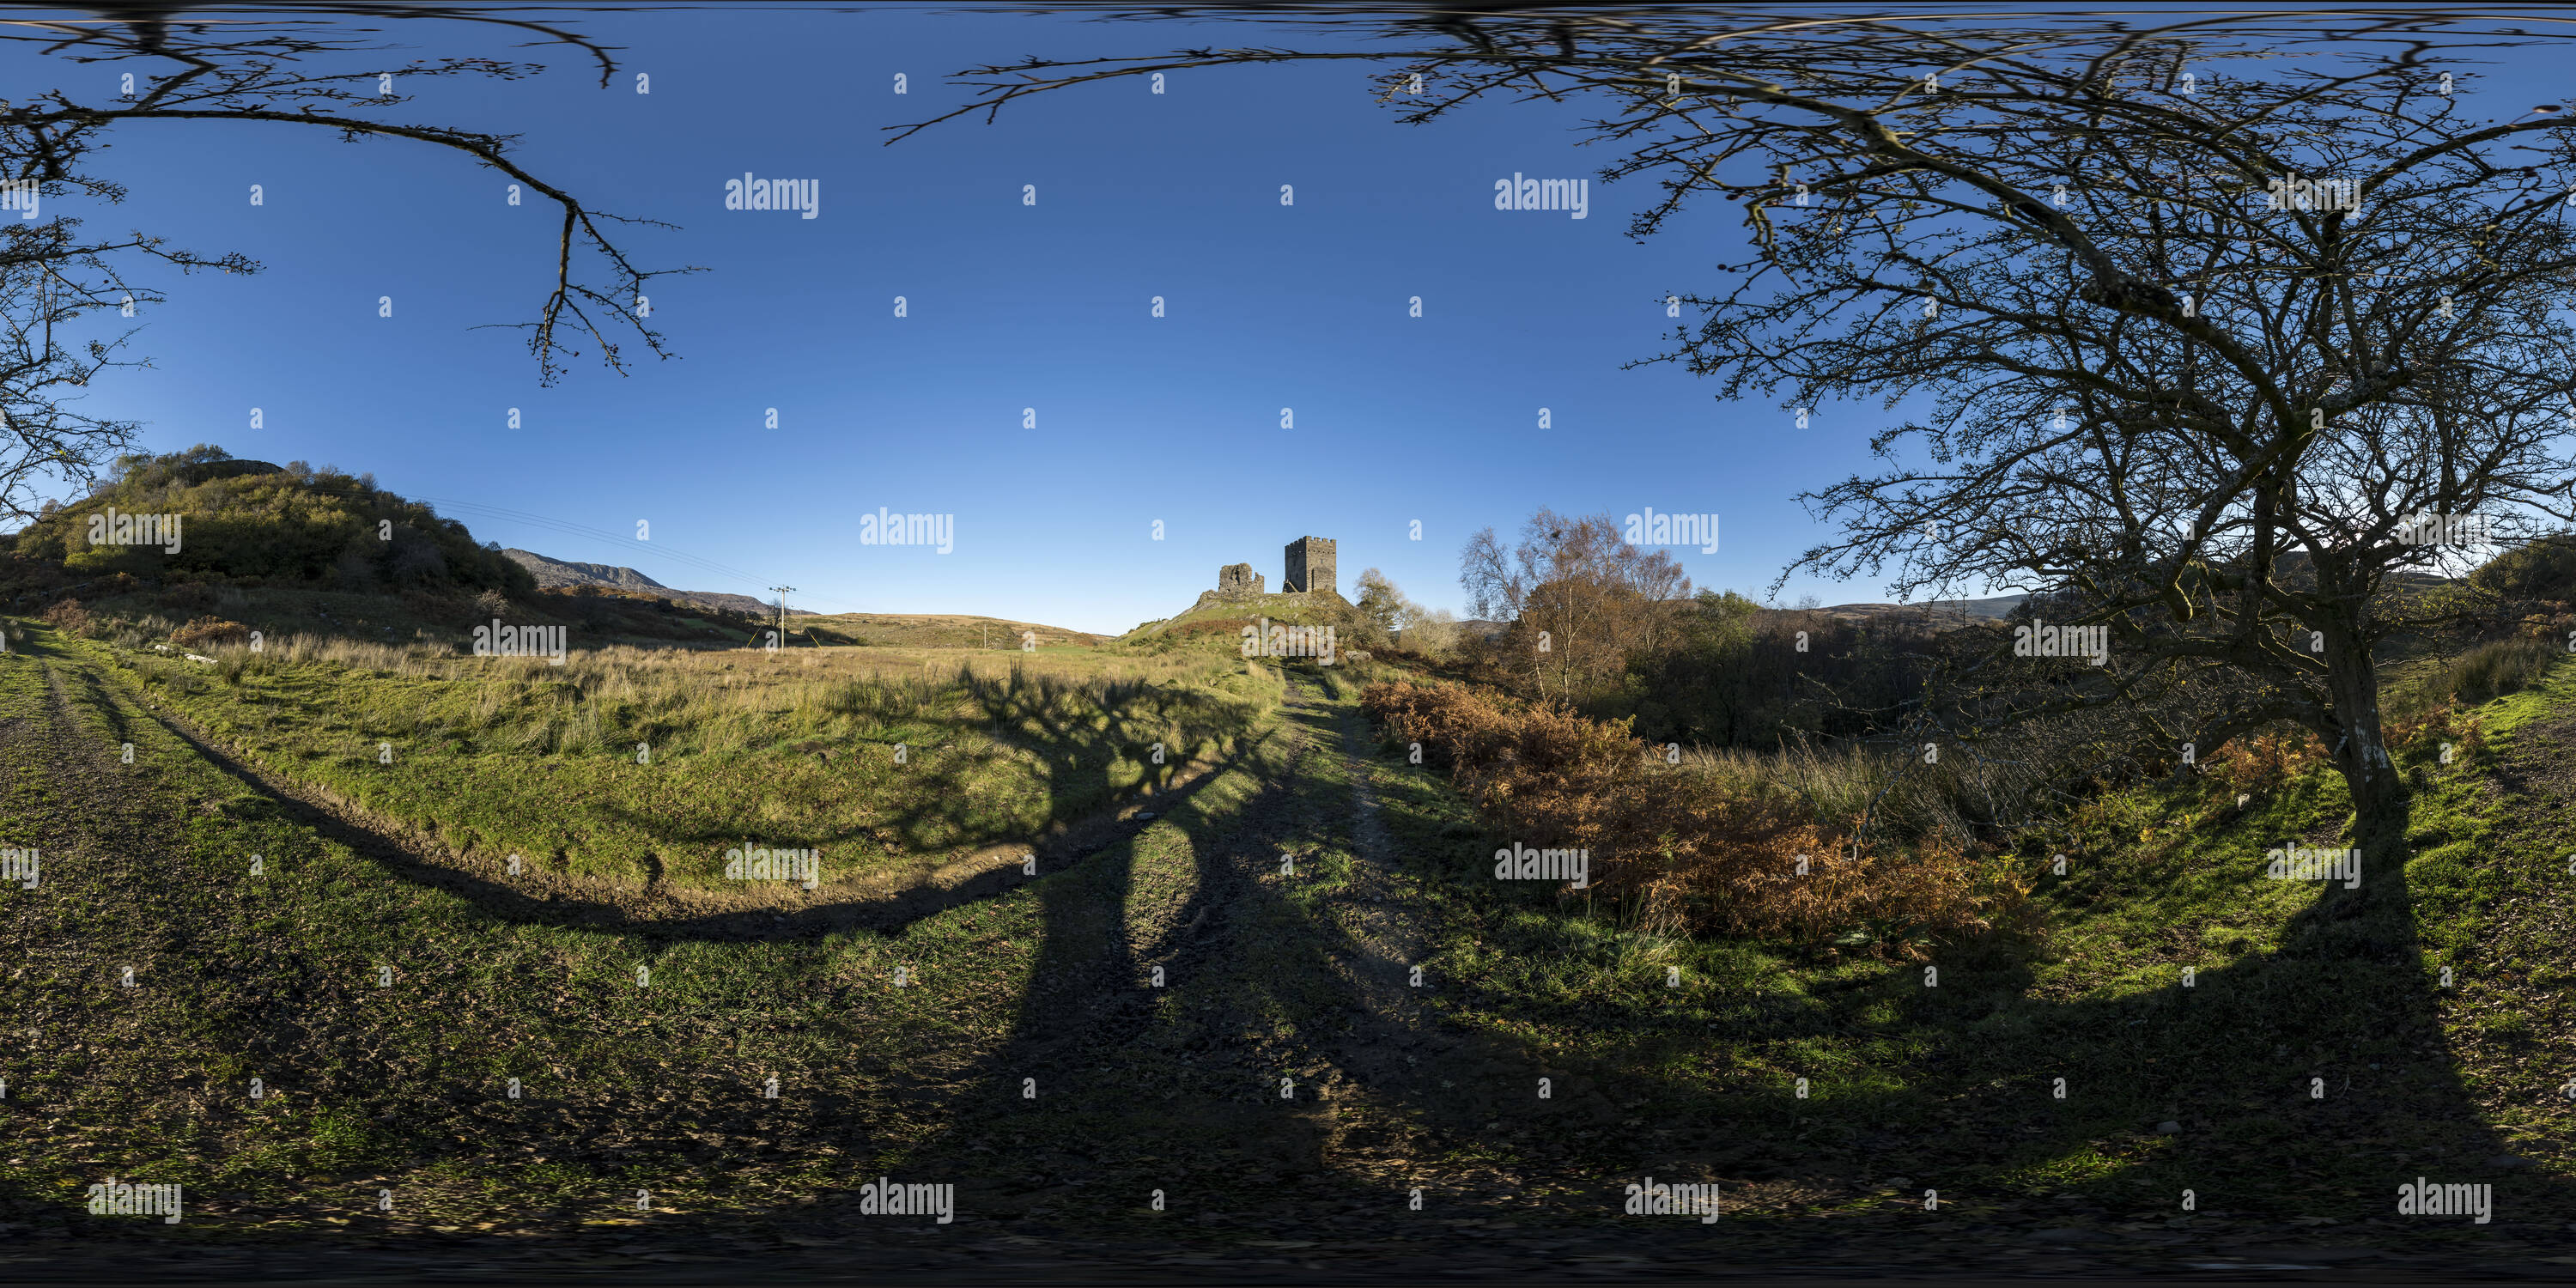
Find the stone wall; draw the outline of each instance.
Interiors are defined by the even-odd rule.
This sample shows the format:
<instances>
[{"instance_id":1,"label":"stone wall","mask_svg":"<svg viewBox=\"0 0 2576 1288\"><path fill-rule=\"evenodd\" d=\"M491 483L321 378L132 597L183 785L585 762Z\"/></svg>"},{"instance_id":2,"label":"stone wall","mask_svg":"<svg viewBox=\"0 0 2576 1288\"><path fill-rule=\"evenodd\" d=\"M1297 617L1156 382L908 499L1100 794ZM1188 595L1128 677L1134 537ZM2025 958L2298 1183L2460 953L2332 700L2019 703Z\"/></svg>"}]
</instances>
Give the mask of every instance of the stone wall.
<instances>
[{"instance_id":1,"label":"stone wall","mask_svg":"<svg viewBox=\"0 0 2576 1288\"><path fill-rule=\"evenodd\" d=\"M1222 597L1263 594L1266 590L1266 577L1253 572L1251 565L1247 563L1237 563L1221 567L1216 594Z\"/></svg>"}]
</instances>

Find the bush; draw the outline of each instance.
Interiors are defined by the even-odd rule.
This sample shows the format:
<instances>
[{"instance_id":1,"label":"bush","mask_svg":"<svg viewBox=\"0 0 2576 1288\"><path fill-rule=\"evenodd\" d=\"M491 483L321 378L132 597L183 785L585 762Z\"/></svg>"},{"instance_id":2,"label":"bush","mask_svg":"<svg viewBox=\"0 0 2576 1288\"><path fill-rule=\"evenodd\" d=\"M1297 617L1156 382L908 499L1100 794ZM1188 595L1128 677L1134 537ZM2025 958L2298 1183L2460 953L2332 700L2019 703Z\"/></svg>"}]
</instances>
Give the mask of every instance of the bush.
<instances>
[{"instance_id":1,"label":"bush","mask_svg":"<svg viewBox=\"0 0 2576 1288\"><path fill-rule=\"evenodd\" d=\"M77 599L66 599L49 607L42 617L49 625L72 634L88 635L92 618Z\"/></svg>"},{"instance_id":2,"label":"bush","mask_svg":"<svg viewBox=\"0 0 2576 1288\"><path fill-rule=\"evenodd\" d=\"M171 643L180 648L194 650L218 645L245 642L250 632L249 628L241 623L208 616L195 619L171 634Z\"/></svg>"},{"instance_id":3,"label":"bush","mask_svg":"<svg viewBox=\"0 0 2576 1288\"><path fill-rule=\"evenodd\" d=\"M1629 734L1628 723L1591 720L1557 706L1527 703L1458 686L1403 683L1371 685L1362 703L1395 742L1421 742L1429 762L1448 766L1453 780L1497 833L1530 845L1587 849L1592 885L1695 926L1812 942L1863 923L1884 927L1899 942L1915 935L1958 937L1982 932L2026 895L2027 885L2002 866L1975 859L1948 834L1923 835L1909 849L1859 842L1777 794L1749 788L1725 774L1668 764Z\"/></svg>"},{"instance_id":4,"label":"bush","mask_svg":"<svg viewBox=\"0 0 2576 1288\"><path fill-rule=\"evenodd\" d=\"M2206 763L2206 773L2233 791L2252 792L2278 788L2325 761L2325 747L2312 733L2303 729L2276 729L2233 739ZM2402 742L2403 728L2391 721L2382 730L2391 743Z\"/></svg>"},{"instance_id":5,"label":"bush","mask_svg":"<svg viewBox=\"0 0 2576 1288\"><path fill-rule=\"evenodd\" d=\"M2516 601L2576 601L2576 539L2566 534L2552 534L2504 552L2470 574L2469 580L2475 588Z\"/></svg>"},{"instance_id":6,"label":"bush","mask_svg":"<svg viewBox=\"0 0 2576 1288\"><path fill-rule=\"evenodd\" d=\"M2438 674L2431 687L2434 697L2448 697L2471 707L2530 686L2566 654L2553 640L2519 638L2486 642L2455 659Z\"/></svg>"}]
</instances>

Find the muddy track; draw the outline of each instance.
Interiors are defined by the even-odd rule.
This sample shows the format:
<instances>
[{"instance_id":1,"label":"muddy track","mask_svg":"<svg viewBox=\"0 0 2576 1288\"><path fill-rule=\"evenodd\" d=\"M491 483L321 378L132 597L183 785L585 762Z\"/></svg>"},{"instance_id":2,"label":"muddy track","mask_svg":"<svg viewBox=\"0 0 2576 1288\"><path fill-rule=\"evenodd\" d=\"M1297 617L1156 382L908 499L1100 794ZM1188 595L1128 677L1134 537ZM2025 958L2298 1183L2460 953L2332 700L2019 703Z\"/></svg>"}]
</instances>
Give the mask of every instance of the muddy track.
<instances>
[{"instance_id":1,"label":"muddy track","mask_svg":"<svg viewBox=\"0 0 2576 1288\"><path fill-rule=\"evenodd\" d=\"M1202 759L1181 767L1170 782L1151 794L1093 816L1059 825L1036 842L988 846L914 884L877 894L887 881L837 883L870 890L864 897L823 897L787 907L674 889L662 881L657 857L652 878L641 890L621 883L567 878L531 868L517 877L504 876L489 857L458 854L421 831L378 816L327 791L269 773L175 713L150 707L144 713L252 793L272 802L290 818L413 883L450 892L505 920L650 935L674 940L747 941L814 938L851 928L893 932L946 910L984 900L1030 880L1022 861L1034 854L1039 876L1063 869L1141 832L1158 812L1169 808L1257 750L1258 739L1248 739L1228 757Z\"/></svg>"},{"instance_id":2,"label":"muddy track","mask_svg":"<svg viewBox=\"0 0 2576 1288\"><path fill-rule=\"evenodd\" d=\"M46 882L71 881L145 903L147 915L134 922L150 928L148 945L127 948L134 954L180 952L195 922L186 897L156 875L153 860L169 822L145 807L150 794L124 789L134 772L81 730L60 668L29 659L12 665L46 665L47 685L42 719L19 718L0 723L0 738L18 764L38 763L50 801L46 810L28 822L52 834L12 839L37 844L45 853ZM12 969L53 959L76 961L94 956L76 949L82 935L50 935L23 921L30 938L13 954ZM26 907L31 916L52 905L33 901Z\"/></svg>"}]
</instances>

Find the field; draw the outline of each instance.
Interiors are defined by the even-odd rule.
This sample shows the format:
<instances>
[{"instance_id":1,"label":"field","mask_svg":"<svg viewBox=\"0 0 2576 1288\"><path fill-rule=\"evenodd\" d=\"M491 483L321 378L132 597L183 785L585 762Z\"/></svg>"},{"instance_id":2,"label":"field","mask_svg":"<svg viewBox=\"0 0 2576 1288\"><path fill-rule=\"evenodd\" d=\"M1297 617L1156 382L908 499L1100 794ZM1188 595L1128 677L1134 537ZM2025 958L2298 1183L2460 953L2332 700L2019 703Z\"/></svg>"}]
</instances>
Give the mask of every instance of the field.
<instances>
[{"instance_id":1,"label":"field","mask_svg":"<svg viewBox=\"0 0 2576 1288\"><path fill-rule=\"evenodd\" d=\"M837 637L853 637L871 646L952 649L1020 650L1026 641L1042 649L1099 643L1103 637L1047 625L970 615L841 613L794 616L790 621L791 631L802 632L817 625Z\"/></svg>"},{"instance_id":2,"label":"field","mask_svg":"<svg viewBox=\"0 0 2576 1288\"><path fill-rule=\"evenodd\" d=\"M627 1267L755 1252L776 1265L962 1272L1005 1255L1040 1265L1365 1266L1379 1273L1703 1266L1713 1246L1737 1264L2128 1270L2273 1263L2531 1266L2570 1220L2565 942L2564 824L2575 807L2576 668L2480 709L2484 737L2445 765L2429 745L2399 757L2419 796L2411 926L2321 916L2316 885L2265 879L2265 848L2334 836L2344 807L2334 779L2303 773L2237 802L2212 783L2110 796L2081 818L2069 874L2040 876L2030 933L1936 946L1926 960L1675 933L1610 900L1490 876L1493 837L1438 772L1379 742L1356 706L1368 674L1246 667L1221 653L1074 649L1008 658L870 649L578 656L562 667L310 642L201 665L19 625L0 671L5 840L44 852L39 890L7 889L8 1013L37 1034L9 1068L6 1218L40 1241L117 1229L165 1253L288 1264L350 1241L497 1263ZM521 843L627 889L673 825L847 847L907 801L933 851L1042 829L1068 781L1117 797L1137 740L1161 732L1213 762L1088 847L954 900L850 925L782 893L775 924L603 916L575 896L442 873ZM186 1185L189 1219L172 1229L78 1213L78 1187L105 1175ZM2394 1187L2419 1175L2494 1183L2494 1223L2397 1219ZM1721 1185L1721 1222L1623 1216L1621 1189L1646 1177ZM955 1184L954 1222L861 1215L857 1188L876 1177ZM910 780L870 756L911 737L945 749ZM924 854L898 826L879 862ZM288 786L343 801L339 816L299 803Z\"/></svg>"},{"instance_id":3,"label":"field","mask_svg":"<svg viewBox=\"0 0 2576 1288\"><path fill-rule=\"evenodd\" d=\"M1230 754L1276 698L1276 676L1208 656L1122 659L1085 651L992 654L871 648L569 651L565 659L442 657L442 651L288 638L271 647L223 646L203 665L170 654L81 643L66 645L137 679L156 701L255 767L418 835L490 879L568 877L577 885L682 898L720 891L810 905L921 878L982 848L1026 843L1173 780L1190 765ZM751 848L822 853L819 889L726 880L726 851Z\"/></svg>"}]
</instances>

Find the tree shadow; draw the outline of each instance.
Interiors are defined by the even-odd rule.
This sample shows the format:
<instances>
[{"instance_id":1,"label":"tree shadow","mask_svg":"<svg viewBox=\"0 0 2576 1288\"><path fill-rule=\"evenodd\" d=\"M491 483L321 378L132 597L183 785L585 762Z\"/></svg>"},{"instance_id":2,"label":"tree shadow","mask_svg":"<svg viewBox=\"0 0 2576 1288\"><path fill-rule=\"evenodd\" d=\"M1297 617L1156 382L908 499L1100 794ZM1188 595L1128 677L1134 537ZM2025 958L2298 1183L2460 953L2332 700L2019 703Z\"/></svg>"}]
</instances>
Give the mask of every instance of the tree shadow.
<instances>
[{"instance_id":1,"label":"tree shadow","mask_svg":"<svg viewBox=\"0 0 2576 1288\"><path fill-rule=\"evenodd\" d=\"M2496 1185L2497 1220L2555 1223L2569 1215L2569 1186L2514 1162L2442 1027L2438 977L2420 963L2413 894L2402 888L2364 903L2326 890L2283 925L2278 945L2184 979L2179 962L2073 1000L2036 995L2028 945L1993 944L1938 956L1929 980L1917 966L1820 980L1800 996L1740 985L1718 995L1707 1031L1635 996L1588 997L1583 1023L1597 1034L1643 1037L1589 1071L1632 1115L1633 1132L1570 1150L1576 1173L1717 1180L1782 1214L1862 1200L1901 1177L1906 1193L1879 1202L1920 1210L1924 1196L2049 1222L2113 1213L2160 1220L2196 1213L2396 1222L2398 1236L2463 1234L2467 1219L2397 1217L2397 1186L2415 1180ZM1564 1006L1491 991L1474 1001L1506 1025L1532 1031L1569 1024ZM1545 1053L1522 1043L1514 1055L1524 1068L1545 1063Z\"/></svg>"},{"instance_id":2,"label":"tree shadow","mask_svg":"<svg viewBox=\"0 0 2576 1288\"><path fill-rule=\"evenodd\" d=\"M162 726L275 812L367 858L403 880L456 895L504 921L614 932L635 932L670 940L730 941L812 937L853 928L893 932L949 909L989 898L1027 879L1020 865L1000 866L946 886L921 882L880 896L706 912L647 890L585 896L583 884L547 881L537 873L518 883L481 875L446 853L435 841L364 816L258 771L174 716L155 712ZM1230 757L1178 767L1159 793L1141 798L1137 805L1086 819L1063 820L1029 847L1044 870L1080 861L1084 854L1148 826L1140 807L1192 793L1242 756L1242 748ZM695 850L743 839L738 833L681 832L615 808L610 813L674 847Z\"/></svg>"},{"instance_id":3,"label":"tree shadow","mask_svg":"<svg viewBox=\"0 0 2576 1288\"><path fill-rule=\"evenodd\" d=\"M1159 835L1139 837L1015 896L1038 901L1043 944L1009 1035L959 1083L934 1136L902 1154L913 1173L960 1182L960 1208L1027 1218L1037 1230L1054 1220L1179 1235L1323 1221L1406 1220L1414 1184L1437 1198L1461 1185L1429 1171L1400 1185L1362 1159L1393 1164L1425 1132L1462 1148L1498 1113L1579 1130L1616 1118L1606 1096L1578 1074L1488 1034L1438 1025L1411 986L1409 963L1350 933L1344 920L1384 884L1352 855L1350 785L1321 771L1342 743L1336 708L1300 696L1282 712L1291 737L1248 771L1262 784L1239 797L1198 796L1164 816ZM1543 1101L1536 1088L1554 1069L1562 1089ZM1282 855L1297 855L1298 875L1282 872Z\"/></svg>"}]
</instances>

